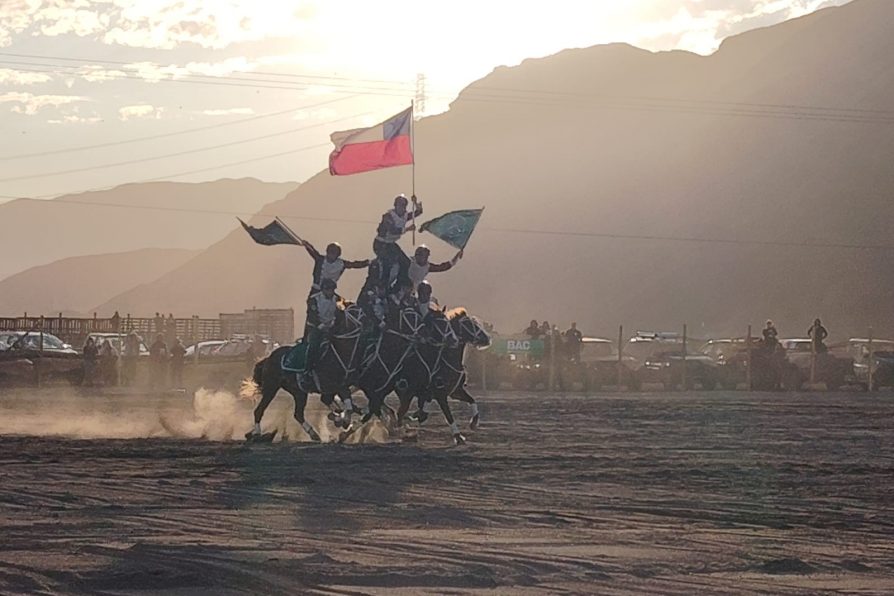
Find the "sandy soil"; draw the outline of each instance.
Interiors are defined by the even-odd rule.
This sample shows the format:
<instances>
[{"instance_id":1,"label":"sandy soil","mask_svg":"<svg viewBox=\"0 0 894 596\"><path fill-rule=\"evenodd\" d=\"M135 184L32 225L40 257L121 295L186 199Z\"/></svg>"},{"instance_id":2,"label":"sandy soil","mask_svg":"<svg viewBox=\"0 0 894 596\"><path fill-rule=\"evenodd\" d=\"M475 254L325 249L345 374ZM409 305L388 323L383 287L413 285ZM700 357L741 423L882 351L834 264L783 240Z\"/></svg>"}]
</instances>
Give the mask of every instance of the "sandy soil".
<instances>
[{"instance_id":1,"label":"sandy soil","mask_svg":"<svg viewBox=\"0 0 894 596\"><path fill-rule=\"evenodd\" d=\"M715 392L706 394L569 396L489 395L482 399L483 426L464 448L449 448L449 434L439 416L429 420L415 444L316 445L294 442L304 436L290 424L291 442L249 446L230 439L248 428L250 405L224 393L149 399L20 394L0 396L0 593L189 594L286 593L449 593L474 591L502 593L815 593L827 590L890 594L894 583L894 395L753 395ZM269 427L286 421L292 400L282 395L264 421Z\"/></svg>"}]
</instances>

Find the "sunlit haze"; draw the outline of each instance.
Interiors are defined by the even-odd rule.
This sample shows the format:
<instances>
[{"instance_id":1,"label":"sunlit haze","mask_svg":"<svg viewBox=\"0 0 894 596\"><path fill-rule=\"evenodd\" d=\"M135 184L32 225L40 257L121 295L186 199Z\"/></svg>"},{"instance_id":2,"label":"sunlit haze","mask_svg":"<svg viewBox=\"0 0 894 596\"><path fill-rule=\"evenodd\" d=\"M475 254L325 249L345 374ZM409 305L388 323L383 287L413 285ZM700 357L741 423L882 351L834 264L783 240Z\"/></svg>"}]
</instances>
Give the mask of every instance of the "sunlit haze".
<instances>
[{"instance_id":1,"label":"sunlit haze","mask_svg":"<svg viewBox=\"0 0 894 596\"><path fill-rule=\"evenodd\" d=\"M425 74L426 115L443 111L461 88L496 68L572 48L621 41L654 51L678 49L710 54L726 36L786 20L844 0L669 0L518 2L420 2L411 0L322 2L175 1L171 0L46 2L35 0L13 0L0 5L0 111L5 141L2 157L31 156L0 162L0 195L40 197L151 179L193 181L248 176L274 181L302 180L325 167L329 132L373 122L402 108L417 95L417 75ZM205 129L185 135L61 154L50 152L192 129ZM287 114L229 126L218 124L293 109ZM306 147L306 151L266 157Z\"/></svg>"}]
</instances>

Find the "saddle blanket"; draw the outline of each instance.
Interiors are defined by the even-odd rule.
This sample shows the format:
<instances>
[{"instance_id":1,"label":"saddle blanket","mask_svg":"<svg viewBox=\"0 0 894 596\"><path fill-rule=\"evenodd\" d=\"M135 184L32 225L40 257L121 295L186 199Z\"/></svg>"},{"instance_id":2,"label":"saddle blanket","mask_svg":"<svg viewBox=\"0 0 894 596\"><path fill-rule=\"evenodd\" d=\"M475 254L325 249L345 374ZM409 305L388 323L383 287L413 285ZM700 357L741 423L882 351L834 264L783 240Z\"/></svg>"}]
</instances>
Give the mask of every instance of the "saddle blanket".
<instances>
[{"instance_id":1,"label":"saddle blanket","mask_svg":"<svg viewBox=\"0 0 894 596\"><path fill-rule=\"evenodd\" d=\"M286 371L298 373L305 371L307 352L308 346L303 341L299 340L292 349L291 349L283 356L281 364L282 369Z\"/></svg>"}]
</instances>

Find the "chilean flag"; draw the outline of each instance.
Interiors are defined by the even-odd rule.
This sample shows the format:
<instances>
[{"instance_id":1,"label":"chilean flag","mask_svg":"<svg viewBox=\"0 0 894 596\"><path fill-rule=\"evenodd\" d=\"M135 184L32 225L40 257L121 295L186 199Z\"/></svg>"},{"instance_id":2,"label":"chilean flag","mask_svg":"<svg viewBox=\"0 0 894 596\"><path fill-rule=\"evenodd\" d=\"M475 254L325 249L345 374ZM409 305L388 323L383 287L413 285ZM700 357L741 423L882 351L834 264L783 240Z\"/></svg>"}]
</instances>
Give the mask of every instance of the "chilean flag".
<instances>
[{"instance_id":1,"label":"chilean flag","mask_svg":"<svg viewBox=\"0 0 894 596\"><path fill-rule=\"evenodd\" d=\"M396 166L413 164L413 155L411 141L411 128L413 124L413 111L412 107L373 127L336 132L330 136L335 148L329 157L330 175L348 175Z\"/></svg>"}]
</instances>

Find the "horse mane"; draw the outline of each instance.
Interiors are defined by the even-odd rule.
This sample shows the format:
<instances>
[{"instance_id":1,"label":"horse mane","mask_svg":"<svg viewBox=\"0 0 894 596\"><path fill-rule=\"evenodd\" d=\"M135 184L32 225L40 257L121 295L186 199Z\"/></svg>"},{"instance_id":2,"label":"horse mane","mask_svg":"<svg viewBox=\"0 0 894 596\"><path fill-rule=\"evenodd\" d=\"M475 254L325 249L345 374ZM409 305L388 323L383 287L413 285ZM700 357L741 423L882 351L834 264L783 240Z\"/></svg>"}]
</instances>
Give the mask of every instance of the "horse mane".
<instances>
[{"instance_id":1,"label":"horse mane","mask_svg":"<svg viewBox=\"0 0 894 596\"><path fill-rule=\"evenodd\" d=\"M451 321L468 315L468 310L464 307L457 307L449 310L445 313L448 320Z\"/></svg>"}]
</instances>

